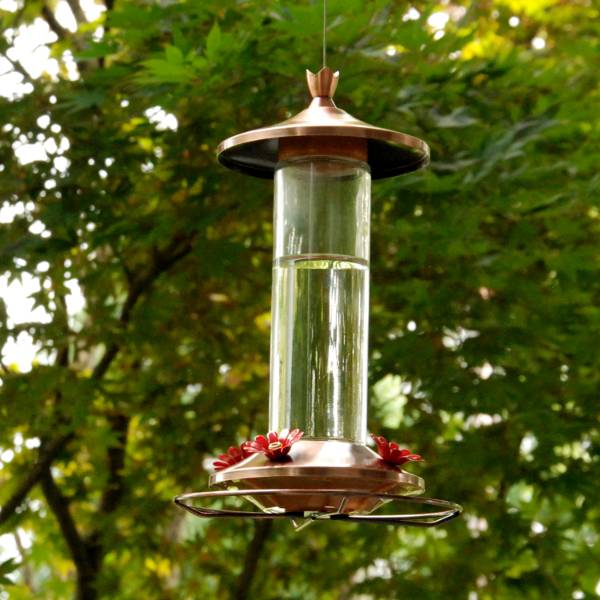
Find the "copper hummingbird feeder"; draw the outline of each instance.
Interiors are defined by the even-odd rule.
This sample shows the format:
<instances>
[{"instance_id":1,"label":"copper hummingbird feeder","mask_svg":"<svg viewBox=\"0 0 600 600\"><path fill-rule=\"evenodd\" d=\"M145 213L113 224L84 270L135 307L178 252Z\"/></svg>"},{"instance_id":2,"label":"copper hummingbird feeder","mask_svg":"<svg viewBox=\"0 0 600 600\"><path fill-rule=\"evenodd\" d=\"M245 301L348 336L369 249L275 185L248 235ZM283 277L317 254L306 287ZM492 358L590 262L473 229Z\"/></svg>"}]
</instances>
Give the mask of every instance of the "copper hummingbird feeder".
<instances>
[{"instance_id":1,"label":"copper hummingbird feeder","mask_svg":"<svg viewBox=\"0 0 600 600\"><path fill-rule=\"evenodd\" d=\"M223 141L217 151L220 164L251 176L275 179L274 242L269 423L272 433L220 457L219 468L209 479L211 491L183 494L174 503L200 517L247 517L257 519L290 518L295 526L323 519L393 523L418 526L434 526L458 516L462 507L449 501L421 497L426 487L423 478L399 468L405 462L421 458L374 435L380 454L367 447L367 366L371 179L381 179L414 171L429 164L428 144L414 136L366 124L337 107L332 99L340 74L324 66L316 75L307 70L308 87L313 98L308 108L283 123L238 134ZM259 510L250 511L198 507L198 502L240 496L250 500ZM376 514L377 509L394 503L405 510L395 514Z\"/></svg>"}]
</instances>

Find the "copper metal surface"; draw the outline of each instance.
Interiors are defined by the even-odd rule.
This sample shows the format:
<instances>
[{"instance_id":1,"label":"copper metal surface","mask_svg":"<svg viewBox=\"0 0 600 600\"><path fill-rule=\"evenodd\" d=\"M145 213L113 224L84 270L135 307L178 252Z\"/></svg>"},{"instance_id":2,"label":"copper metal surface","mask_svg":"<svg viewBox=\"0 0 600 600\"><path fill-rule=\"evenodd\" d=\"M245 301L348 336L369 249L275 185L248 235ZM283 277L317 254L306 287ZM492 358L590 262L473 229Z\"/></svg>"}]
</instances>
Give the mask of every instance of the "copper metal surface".
<instances>
[{"instance_id":1,"label":"copper metal surface","mask_svg":"<svg viewBox=\"0 0 600 600\"><path fill-rule=\"evenodd\" d=\"M376 496L355 496L347 503L346 512L358 511L367 513L377 508L380 502L375 494L389 492L409 496L423 493L425 488L423 479L386 463L374 452L365 445L337 440L302 440L295 443L285 461L271 461L262 454L256 454L235 465L210 476L210 486L229 487L242 485L247 488L259 490L268 489L299 489L299 496L288 494L283 499L266 495L261 498L260 508L267 510L281 502L285 503L284 508L289 511L322 511L339 503L339 498L334 494L322 492L329 489L341 489L368 493ZM320 490L311 494L310 490Z\"/></svg>"},{"instance_id":2,"label":"copper metal surface","mask_svg":"<svg viewBox=\"0 0 600 600\"><path fill-rule=\"evenodd\" d=\"M366 163L368 156L367 141L363 139L339 137L319 136L308 136L304 137L299 137L281 138L279 145L279 161L285 161L293 158L304 157L343 157L358 160Z\"/></svg>"},{"instance_id":3,"label":"copper metal surface","mask_svg":"<svg viewBox=\"0 0 600 600\"><path fill-rule=\"evenodd\" d=\"M325 67L315 74L308 70L306 72L307 83L312 97L324 97L333 98L339 81L339 71L333 71L329 68Z\"/></svg>"},{"instance_id":4,"label":"copper metal surface","mask_svg":"<svg viewBox=\"0 0 600 600\"><path fill-rule=\"evenodd\" d=\"M334 140L328 147L327 155L343 155L347 142L341 143L337 149L334 141L346 138L366 143L366 160L370 167L372 179L379 179L413 171L429 163L429 148L424 141L404 133L377 127L359 120L335 105L332 96L337 80L331 69L324 68L317 75L307 72L309 87L314 94L330 94L315 96L308 108L282 123L237 134L221 142L217 149L218 159L225 166L256 177L271 178L280 158L280 150L285 149L282 140L297 140L309 137L325 137Z\"/></svg>"},{"instance_id":5,"label":"copper metal surface","mask_svg":"<svg viewBox=\"0 0 600 600\"><path fill-rule=\"evenodd\" d=\"M406 496L387 493L375 494L342 489L326 490L267 489L262 490L241 489L239 490L215 491L185 494L177 497L174 501L180 507L197 516L206 518L221 517L242 517L256 519L274 519L289 518L296 524L303 520L313 521L318 520L338 520L405 525L421 527L432 527L448 521L458 516L462 511L462 507L454 503L438 499ZM266 512L209 508L196 506L192 503L198 500L243 497L252 501L259 506L262 502L259 498L269 496L278 498L280 510L272 509ZM359 514L347 511L347 506L358 498L372 498L378 506L395 502L401 504L413 504L438 508L443 510L393 514ZM313 493L333 494L340 499L338 506L325 511L294 511L282 509L286 496L309 495Z\"/></svg>"}]
</instances>

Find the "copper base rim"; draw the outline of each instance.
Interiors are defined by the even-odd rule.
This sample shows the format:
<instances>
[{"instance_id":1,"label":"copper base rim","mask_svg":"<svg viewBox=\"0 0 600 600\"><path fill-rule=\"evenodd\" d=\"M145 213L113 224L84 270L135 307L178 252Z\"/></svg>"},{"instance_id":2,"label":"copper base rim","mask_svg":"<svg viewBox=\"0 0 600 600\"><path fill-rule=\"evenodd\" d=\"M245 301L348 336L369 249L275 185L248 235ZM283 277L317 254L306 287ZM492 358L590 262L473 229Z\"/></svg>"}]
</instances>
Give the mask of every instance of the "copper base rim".
<instances>
[{"instance_id":1,"label":"copper base rim","mask_svg":"<svg viewBox=\"0 0 600 600\"><path fill-rule=\"evenodd\" d=\"M422 494L425 490L425 483L422 478L382 461L378 454L364 444L339 440L327 440L303 439L295 444L287 457L280 461L272 461L261 454L256 454L233 466L209 475L209 487L229 487L242 483L249 488L299 488L310 489L327 488L348 489L360 492L381 492L400 493L405 496Z\"/></svg>"},{"instance_id":2,"label":"copper base rim","mask_svg":"<svg viewBox=\"0 0 600 600\"><path fill-rule=\"evenodd\" d=\"M209 482L209 487L222 487L243 482L248 483L253 482L257 484L273 479L287 479L306 482L313 481L335 481L336 479L355 482L349 488L358 491L364 491L373 486L391 486L405 490L403 495L413 495L422 494L425 490L425 483L422 477L403 471L392 472L366 468L328 467L295 467L291 465L287 467L262 467L241 469L233 473L218 472L210 475Z\"/></svg>"}]
</instances>

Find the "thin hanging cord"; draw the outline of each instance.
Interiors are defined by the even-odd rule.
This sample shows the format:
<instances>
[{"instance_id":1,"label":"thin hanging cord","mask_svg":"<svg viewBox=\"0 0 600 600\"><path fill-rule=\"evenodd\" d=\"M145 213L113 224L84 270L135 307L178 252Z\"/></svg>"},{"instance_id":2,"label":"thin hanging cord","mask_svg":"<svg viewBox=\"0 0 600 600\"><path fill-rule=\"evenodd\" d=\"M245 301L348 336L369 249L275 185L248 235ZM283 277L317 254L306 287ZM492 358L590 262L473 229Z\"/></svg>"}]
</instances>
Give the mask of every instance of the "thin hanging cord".
<instances>
[{"instance_id":1,"label":"thin hanging cord","mask_svg":"<svg viewBox=\"0 0 600 600\"><path fill-rule=\"evenodd\" d=\"M326 67L326 41L327 19L327 0L323 0L323 38L322 59L323 67Z\"/></svg>"}]
</instances>

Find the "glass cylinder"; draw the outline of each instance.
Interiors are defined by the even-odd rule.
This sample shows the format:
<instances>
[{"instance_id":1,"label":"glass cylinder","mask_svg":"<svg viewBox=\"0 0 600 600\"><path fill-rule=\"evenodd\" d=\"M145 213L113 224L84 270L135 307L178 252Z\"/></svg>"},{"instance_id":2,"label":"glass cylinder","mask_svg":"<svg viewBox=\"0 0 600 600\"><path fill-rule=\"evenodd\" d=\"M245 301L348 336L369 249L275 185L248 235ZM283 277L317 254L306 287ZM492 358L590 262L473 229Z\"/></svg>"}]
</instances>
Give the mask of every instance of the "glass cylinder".
<instances>
[{"instance_id":1,"label":"glass cylinder","mask_svg":"<svg viewBox=\"0 0 600 600\"><path fill-rule=\"evenodd\" d=\"M358 160L333 157L301 157L278 163L275 175L274 245L270 401L270 429L279 431L286 427L303 429L307 439L337 439L364 443L366 439L370 214L370 174L368 165Z\"/></svg>"}]
</instances>

